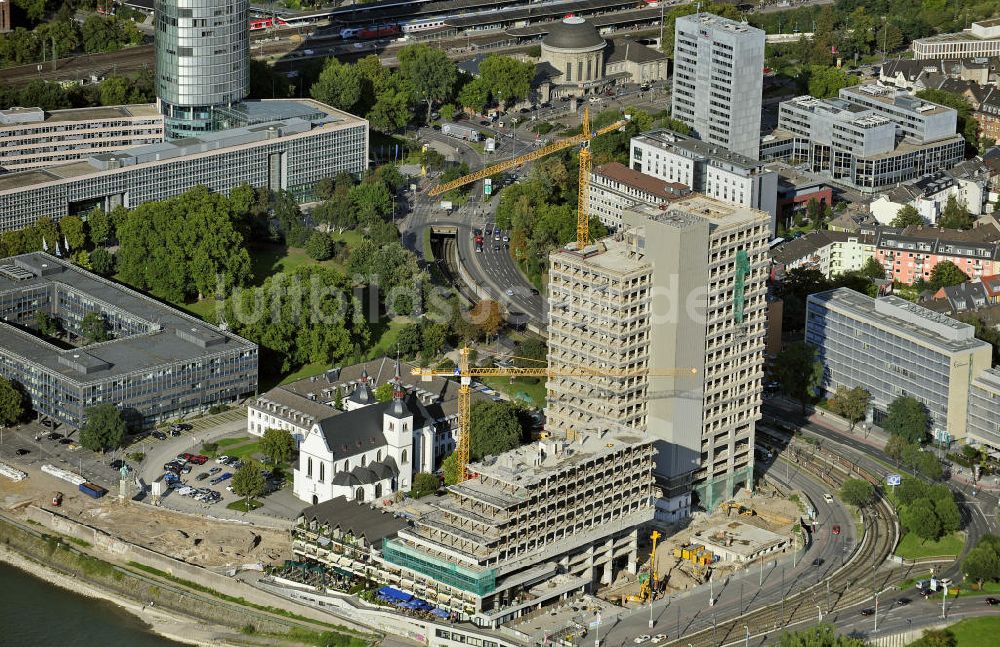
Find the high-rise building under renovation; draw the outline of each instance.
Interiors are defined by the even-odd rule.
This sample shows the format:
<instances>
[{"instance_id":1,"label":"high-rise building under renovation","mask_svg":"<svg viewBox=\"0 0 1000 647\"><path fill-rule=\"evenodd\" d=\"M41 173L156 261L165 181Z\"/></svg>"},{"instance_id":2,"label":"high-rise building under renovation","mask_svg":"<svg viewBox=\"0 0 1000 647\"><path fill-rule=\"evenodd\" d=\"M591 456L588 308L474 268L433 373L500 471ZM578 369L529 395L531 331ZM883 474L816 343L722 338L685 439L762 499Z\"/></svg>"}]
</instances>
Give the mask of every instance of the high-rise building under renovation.
<instances>
[{"instance_id":1,"label":"high-rise building under renovation","mask_svg":"<svg viewBox=\"0 0 1000 647\"><path fill-rule=\"evenodd\" d=\"M698 138L755 160L759 158L759 150L765 35L764 31L742 23L708 13L699 13L677 18L675 26L674 69L671 115L690 126Z\"/></svg>"},{"instance_id":2,"label":"high-rise building under renovation","mask_svg":"<svg viewBox=\"0 0 1000 647\"><path fill-rule=\"evenodd\" d=\"M227 117L227 110L237 105L247 97L249 90L249 0L228 0L224 2L209 0L155 0L155 86L161 109L165 117L167 138L180 138L198 133L241 124L239 118L233 122Z\"/></svg>"},{"instance_id":3,"label":"high-rise building under renovation","mask_svg":"<svg viewBox=\"0 0 1000 647\"><path fill-rule=\"evenodd\" d=\"M555 369L583 366L605 370L604 375L549 378L547 420L552 431L628 428L642 429L659 441L654 473L663 492L656 518L668 522L687 517L693 504L710 510L741 487L752 485L755 422L759 419L764 356L769 215L765 212L697 195L674 202L664 209L640 205L625 212L622 231L579 252L572 245L550 255L549 365ZM658 369L696 368L696 375L656 375Z\"/></svg>"}]
</instances>

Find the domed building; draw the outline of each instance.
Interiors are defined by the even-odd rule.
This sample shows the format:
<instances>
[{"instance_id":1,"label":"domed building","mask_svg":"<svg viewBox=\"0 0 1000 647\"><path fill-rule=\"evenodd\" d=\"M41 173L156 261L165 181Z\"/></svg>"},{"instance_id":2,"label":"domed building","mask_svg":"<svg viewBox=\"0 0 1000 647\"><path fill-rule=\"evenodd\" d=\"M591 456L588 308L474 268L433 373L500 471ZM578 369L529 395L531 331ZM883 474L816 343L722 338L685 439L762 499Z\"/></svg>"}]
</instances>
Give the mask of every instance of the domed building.
<instances>
[{"instance_id":1,"label":"domed building","mask_svg":"<svg viewBox=\"0 0 1000 647\"><path fill-rule=\"evenodd\" d=\"M606 40L594 25L581 17L570 16L548 26L548 32L541 41L541 54L535 84L539 100L544 101L570 95L578 97L603 92L607 86L629 83L643 83L667 79L667 56L646 46L625 39L613 41Z\"/></svg>"},{"instance_id":2,"label":"domed building","mask_svg":"<svg viewBox=\"0 0 1000 647\"><path fill-rule=\"evenodd\" d=\"M541 43L541 61L552 66L562 76L553 80L559 85L576 85L581 91L604 78L604 51L608 44L600 35L595 27L582 18L571 16L553 25Z\"/></svg>"}]
</instances>

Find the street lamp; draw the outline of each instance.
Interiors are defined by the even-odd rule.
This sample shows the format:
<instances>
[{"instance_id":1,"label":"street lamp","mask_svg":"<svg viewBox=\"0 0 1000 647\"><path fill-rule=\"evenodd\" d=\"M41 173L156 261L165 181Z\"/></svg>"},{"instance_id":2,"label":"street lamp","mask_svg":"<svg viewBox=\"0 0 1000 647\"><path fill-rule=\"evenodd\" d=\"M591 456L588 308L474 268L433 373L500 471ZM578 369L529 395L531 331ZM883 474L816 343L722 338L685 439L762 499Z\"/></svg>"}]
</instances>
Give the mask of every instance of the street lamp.
<instances>
[{"instance_id":1,"label":"street lamp","mask_svg":"<svg viewBox=\"0 0 1000 647\"><path fill-rule=\"evenodd\" d=\"M818 604L814 606L816 606L818 610L818 623L822 623L823 614L821 605Z\"/></svg>"},{"instance_id":2,"label":"street lamp","mask_svg":"<svg viewBox=\"0 0 1000 647\"><path fill-rule=\"evenodd\" d=\"M746 631L745 638L745 647L749 647L750 631L747 625L744 625L745 633Z\"/></svg>"}]
</instances>

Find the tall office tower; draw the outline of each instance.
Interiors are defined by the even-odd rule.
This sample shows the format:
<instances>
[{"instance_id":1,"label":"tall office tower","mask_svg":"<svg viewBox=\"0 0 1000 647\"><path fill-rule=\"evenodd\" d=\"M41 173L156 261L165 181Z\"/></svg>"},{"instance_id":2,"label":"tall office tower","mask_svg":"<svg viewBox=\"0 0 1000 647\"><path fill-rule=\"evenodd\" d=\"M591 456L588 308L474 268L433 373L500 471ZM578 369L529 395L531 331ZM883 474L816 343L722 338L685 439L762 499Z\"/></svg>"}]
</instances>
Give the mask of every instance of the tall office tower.
<instances>
[{"instance_id":1,"label":"tall office tower","mask_svg":"<svg viewBox=\"0 0 1000 647\"><path fill-rule=\"evenodd\" d=\"M249 90L249 0L229 0L225 2L210 0L155 0L155 47L156 91L164 118L167 138L179 138L232 125L226 111L245 99Z\"/></svg>"},{"instance_id":2,"label":"tall office tower","mask_svg":"<svg viewBox=\"0 0 1000 647\"><path fill-rule=\"evenodd\" d=\"M672 100L672 115L690 126L698 138L754 159L759 159L760 122L765 38L765 31L709 13L698 13L676 19L675 29L674 70Z\"/></svg>"},{"instance_id":3,"label":"tall office tower","mask_svg":"<svg viewBox=\"0 0 1000 647\"><path fill-rule=\"evenodd\" d=\"M571 246L550 255L549 365L554 368L590 367L605 372L598 376L549 378L547 425L554 432L627 428L642 429L658 441L654 474L663 494L657 504L657 519L672 522L689 515L692 503L711 510L741 487L752 485L755 422L759 419L765 343L767 252L770 216L765 212L697 195L671 203L666 209L639 205L625 212L623 231L579 253ZM673 376L655 375L659 369L696 368L696 375ZM634 375L640 369L649 369L648 375Z\"/></svg>"}]
</instances>

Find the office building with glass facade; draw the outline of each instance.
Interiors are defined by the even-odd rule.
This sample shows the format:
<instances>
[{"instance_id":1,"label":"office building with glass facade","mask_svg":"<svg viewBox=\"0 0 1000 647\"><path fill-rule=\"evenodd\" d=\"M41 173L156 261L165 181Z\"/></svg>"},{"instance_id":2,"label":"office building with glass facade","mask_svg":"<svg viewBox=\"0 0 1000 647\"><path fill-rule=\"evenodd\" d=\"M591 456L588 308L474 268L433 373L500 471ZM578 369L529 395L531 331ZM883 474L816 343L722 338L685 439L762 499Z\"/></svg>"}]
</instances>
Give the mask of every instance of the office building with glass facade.
<instances>
[{"instance_id":1,"label":"office building with glass facade","mask_svg":"<svg viewBox=\"0 0 1000 647\"><path fill-rule=\"evenodd\" d=\"M970 443L986 445L989 451L996 456L1000 454L1000 368L991 368L982 372L973 382L970 393L967 423Z\"/></svg>"},{"instance_id":2,"label":"office building with glass facade","mask_svg":"<svg viewBox=\"0 0 1000 647\"><path fill-rule=\"evenodd\" d=\"M257 390L258 352L256 344L48 254L37 252L0 260L0 376L20 384L30 396L33 410L74 428L83 426L86 408L110 402L121 410L132 427L145 427L217 404L232 402ZM103 334L94 332L95 320L100 323Z\"/></svg>"},{"instance_id":3,"label":"office building with glass facade","mask_svg":"<svg viewBox=\"0 0 1000 647\"><path fill-rule=\"evenodd\" d=\"M108 210L120 205L129 209L143 203L173 197L201 184L223 194L242 184L292 192L299 200L309 198L317 181L344 172L359 174L367 168L368 121L309 99L248 102L242 106L250 125L184 139L94 155L86 159L39 169L0 175L0 231L27 227L44 215L56 219L69 214L84 214L95 206Z\"/></svg>"},{"instance_id":4,"label":"office building with glass facade","mask_svg":"<svg viewBox=\"0 0 1000 647\"><path fill-rule=\"evenodd\" d=\"M155 85L161 111L166 119L167 137L172 138L185 137L209 131L229 128L239 124L233 122L227 112L245 99L249 92L249 0L229 0L225 3L212 0L156 0L154 5L155 19Z\"/></svg>"},{"instance_id":5,"label":"office building with glass facade","mask_svg":"<svg viewBox=\"0 0 1000 647\"><path fill-rule=\"evenodd\" d=\"M900 396L911 396L926 406L930 418L931 432L936 441L947 442L965 440L969 396L973 380L990 366L992 354L991 344L975 338L975 328L895 296L874 299L845 287L834 290L810 295L807 302L806 341L818 349L818 358L824 365L823 390L832 395L840 386L865 388L872 396L872 418L875 424L881 423L891 402Z\"/></svg>"}]
</instances>

